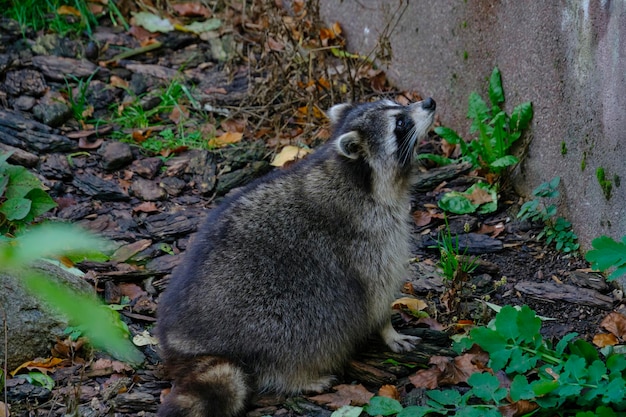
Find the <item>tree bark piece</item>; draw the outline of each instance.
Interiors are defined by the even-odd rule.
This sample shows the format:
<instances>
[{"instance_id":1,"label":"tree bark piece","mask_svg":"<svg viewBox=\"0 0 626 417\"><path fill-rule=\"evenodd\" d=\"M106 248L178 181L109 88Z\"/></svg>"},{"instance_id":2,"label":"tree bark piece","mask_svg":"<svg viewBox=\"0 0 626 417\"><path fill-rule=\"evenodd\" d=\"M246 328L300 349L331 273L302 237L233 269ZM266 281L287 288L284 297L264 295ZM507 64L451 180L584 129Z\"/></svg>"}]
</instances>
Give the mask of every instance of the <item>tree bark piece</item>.
<instances>
[{"instance_id":1,"label":"tree bark piece","mask_svg":"<svg viewBox=\"0 0 626 417\"><path fill-rule=\"evenodd\" d=\"M608 310L612 309L614 298L602 294L592 289L578 287L571 285L554 283L550 282L538 283L526 281L522 281L515 285L515 289L525 294L539 299L561 301L580 304L588 306L596 307Z\"/></svg>"},{"instance_id":2,"label":"tree bark piece","mask_svg":"<svg viewBox=\"0 0 626 417\"><path fill-rule=\"evenodd\" d=\"M76 142L63 135L57 134L55 129L37 121L26 118L18 112L7 110L0 110L0 143L19 148L36 153L71 152L78 149Z\"/></svg>"}]
</instances>

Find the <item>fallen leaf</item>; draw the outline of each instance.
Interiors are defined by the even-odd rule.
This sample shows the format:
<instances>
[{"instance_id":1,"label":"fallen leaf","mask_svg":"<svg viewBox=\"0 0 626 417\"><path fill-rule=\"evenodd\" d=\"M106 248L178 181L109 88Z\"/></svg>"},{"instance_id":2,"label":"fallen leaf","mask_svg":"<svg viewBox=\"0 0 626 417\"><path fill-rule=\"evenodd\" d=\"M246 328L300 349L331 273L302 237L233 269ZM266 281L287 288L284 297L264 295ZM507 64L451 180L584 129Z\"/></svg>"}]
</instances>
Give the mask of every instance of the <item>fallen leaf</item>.
<instances>
[{"instance_id":1,"label":"fallen leaf","mask_svg":"<svg viewBox=\"0 0 626 417\"><path fill-rule=\"evenodd\" d=\"M417 324L423 324L427 325L429 329L441 331L445 330L445 326L437 321L437 320L431 317L423 317L419 319L418 318Z\"/></svg>"},{"instance_id":2,"label":"fallen leaf","mask_svg":"<svg viewBox=\"0 0 626 417\"><path fill-rule=\"evenodd\" d=\"M169 119L173 122L178 125L181 121L189 118L190 114L186 107L183 105L178 105L174 106L169 116Z\"/></svg>"},{"instance_id":3,"label":"fallen leaf","mask_svg":"<svg viewBox=\"0 0 626 417\"><path fill-rule=\"evenodd\" d=\"M171 22L167 19L156 15L152 13L144 12L139 12L135 13L132 13L133 17L131 20L132 24L142 27L150 32L156 32L165 33L173 31L175 29Z\"/></svg>"},{"instance_id":4,"label":"fallen leaf","mask_svg":"<svg viewBox=\"0 0 626 417\"><path fill-rule=\"evenodd\" d=\"M186 25L175 25L175 28L184 32L188 32L198 34L214 31L220 28L222 24L221 20L214 18L199 22L194 22L190 24Z\"/></svg>"},{"instance_id":5,"label":"fallen leaf","mask_svg":"<svg viewBox=\"0 0 626 417\"><path fill-rule=\"evenodd\" d=\"M288 145L283 148L274 158L271 163L272 166L278 167L282 167L288 162L294 161L298 159L304 158L308 154L312 152L308 149L306 149L291 145Z\"/></svg>"},{"instance_id":6,"label":"fallen leaf","mask_svg":"<svg viewBox=\"0 0 626 417\"><path fill-rule=\"evenodd\" d=\"M434 366L428 369L420 370L414 374L408 377L409 381L417 388L434 389L439 386L438 382L440 376L442 372L438 367Z\"/></svg>"},{"instance_id":7,"label":"fallen leaf","mask_svg":"<svg viewBox=\"0 0 626 417\"><path fill-rule=\"evenodd\" d=\"M502 414L503 417L514 417L528 415L533 411L539 408L539 404L525 400L519 400L517 402L498 407L498 411Z\"/></svg>"},{"instance_id":8,"label":"fallen leaf","mask_svg":"<svg viewBox=\"0 0 626 417\"><path fill-rule=\"evenodd\" d=\"M615 335L611 333L602 333L596 334L593 338L593 344L600 348L607 346L613 346L618 345L619 341Z\"/></svg>"},{"instance_id":9,"label":"fallen leaf","mask_svg":"<svg viewBox=\"0 0 626 417\"><path fill-rule=\"evenodd\" d=\"M138 334L135 335L132 340L133 344L137 346L158 345L158 340L150 334L146 329L142 333Z\"/></svg>"},{"instance_id":10,"label":"fallen leaf","mask_svg":"<svg viewBox=\"0 0 626 417\"><path fill-rule=\"evenodd\" d=\"M218 137L210 139L208 144L212 147L216 147L220 148L232 144L237 143L241 141L243 137L243 133L239 132L226 132Z\"/></svg>"},{"instance_id":11,"label":"fallen leaf","mask_svg":"<svg viewBox=\"0 0 626 417\"><path fill-rule=\"evenodd\" d=\"M141 203L133 208L133 212L138 212L149 213L158 212L159 210L157 206L154 202L150 202L146 201Z\"/></svg>"},{"instance_id":12,"label":"fallen leaf","mask_svg":"<svg viewBox=\"0 0 626 417\"><path fill-rule=\"evenodd\" d=\"M420 210L413 212L412 216L415 223L418 227L423 227L427 225L431 222L432 218L432 216L429 212L425 211L418 211Z\"/></svg>"},{"instance_id":13,"label":"fallen leaf","mask_svg":"<svg viewBox=\"0 0 626 417\"><path fill-rule=\"evenodd\" d=\"M62 15L72 15L77 17L81 17L81 15L80 11L73 7L65 5L63 5L56 9L57 14Z\"/></svg>"},{"instance_id":14,"label":"fallen leaf","mask_svg":"<svg viewBox=\"0 0 626 417\"><path fill-rule=\"evenodd\" d=\"M141 143L148 139L151 135L153 130L149 129L144 130L142 129L137 129L132 132L132 139L137 142Z\"/></svg>"},{"instance_id":15,"label":"fallen leaf","mask_svg":"<svg viewBox=\"0 0 626 417\"><path fill-rule=\"evenodd\" d=\"M285 48L284 44L283 44L279 42L273 38L268 36L266 43L266 48L267 50L271 50L279 52L283 51Z\"/></svg>"},{"instance_id":16,"label":"fallen leaf","mask_svg":"<svg viewBox=\"0 0 626 417\"><path fill-rule=\"evenodd\" d=\"M476 187L471 194L467 195L467 197L473 204L478 205L488 203L493 201L493 200L489 192L482 188Z\"/></svg>"},{"instance_id":17,"label":"fallen leaf","mask_svg":"<svg viewBox=\"0 0 626 417\"><path fill-rule=\"evenodd\" d=\"M367 404L374 394L370 392L361 384L357 385L342 384L334 387L335 392L308 397L311 400L319 404L328 406L330 409L334 410L347 405L363 405Z\"/></svg>"},{"instance_id":18,"label":"fallen leaf","mask_svg":"<svg viewBox=\"0 0 626 417\"><path fill-rule=\"evenodd\" d=\"M119 361L101 358L92 363L90 367L92 371L98 371L97 374L101 376L105 375L109 375L112 373L130 372L134 369L131 366Z\"/></svg>"},{"instance_id":19,"label":"fallen leaf","mask_svg":"<svg viewBox=\"0 0 626 417\"><path fill-rule=\"evenodd\" d=\"M19 371L23 369L34 370L38 370L42 373L47 374L47 372L53 371L56 366L63 362L63 359L51 357L44 359L39 358L34 360L23 363L10 373L14 377Z\"/></svg>"},{"instance_id":20,"label":"fallen leaf","mask_svg":"<svg viewBox=\"0 0 626 417\"><path fill-rule=\"evenodd\" d=\"M136 284L132 283L120 283L118 286L122 295L127 296L131 300L135 300L143 296L146 296L147 294L141 287ZM145 247L145 242L140 245ZM151 245L151 241L150 242Z\"/></svg>"},{"instance_id":21,"label":"fallen leaf","mask_svg":"<svg viewBox=\"0 0 626 417\"><path fill-rule=\"evenodd\" d=\"M246 123L244 120L238 119L227 119L220 122L220 127L224 130L228 132L237 132L241 133L245 130Z\"/></svg>"},{"instance_id":22,"label":"fallen leaf","mask_svg":"<svg viewBox=\"0 0 626 417\"><path fill-rule=\"evenodd\" d=\"M616 312L611 312L604 318L600 324L600 326L606 330L622 340L626 340L626 316Z\"/></svg>"},{"instance_id":23,"label":"fallen leaf","mask_svg":"<svg viewBox=\"0 0 626 417\"><path fill-rule=\"evenodd\" d=\"M185 17L202 17L207 18L211 16L211 11L206 7L199 3L182 3L171 5L172 9L179 15Z\"/></svg>"},{"instance_id":24,"label":"fallen leaf","mask_svg":"<svg viewBox=\"0 0 626 417\"><path fill-rule=\"evenodd\" d=\"M443 156L450 158L453 155L457 148L457 145L452 144L448 142L444 139L442 139L441 142L441 149Z\"/></svg>"},{"instance_id":25,"label":"fallen leaf","mask_svg":"<svg viewBox=\"0 0 626 417\"><path fill-rule=\"evenodd\" d=\"M407 309L415 312L424 310L429 306L425 302L419 299L410 297L403 297L396 300L392 303L392 309L397 310Z\"/></svg>"},{"instance_id":26,"label":"fallen leaf","mask_svg":"<svg viewBox=\"0 0 626 417\"><path fill-rule=\"evenodd\" d=\"M400 395L397 388L395 386L391 385L382 385L378 391L378 395L381 396L398 400L400 400Z\"/></svg>"},{"instance_id":27,"label":"fallen leaf","mask_svg":"<svg viewBox=\"0 0 626 417\"><path fill-rule=\"evenodd\" d=\"M0 401L0 417L10 417L11 414L9 408L8 404L4 403L5 402Z\"/></svg>"}]
</instances>

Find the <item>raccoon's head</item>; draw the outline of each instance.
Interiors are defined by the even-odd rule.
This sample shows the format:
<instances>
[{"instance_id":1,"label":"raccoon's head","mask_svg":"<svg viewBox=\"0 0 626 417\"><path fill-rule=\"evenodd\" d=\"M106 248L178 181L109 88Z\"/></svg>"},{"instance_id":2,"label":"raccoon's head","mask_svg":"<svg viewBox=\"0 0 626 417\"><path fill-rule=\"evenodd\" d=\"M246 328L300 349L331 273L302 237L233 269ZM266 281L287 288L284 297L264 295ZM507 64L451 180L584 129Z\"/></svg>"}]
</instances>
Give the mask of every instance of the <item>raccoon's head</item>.
<instances>
[{"instance_id":1,"label":"raccoon's head","mask_svg":"<svg viewBox=\"0 0 626 417\"><path fill-rule=\"evenodd\" d=\"M433 123L436 104L432 97L406 106L388 100L383 100L371 103L357 104L340 104L332 107L328 112L332 127L336 150L339 156L361 176L364 184L374 191L390 190L399 186L405 189L412 180L415 153L419 140L425 136Z\"/></svg>"}]
</instances>

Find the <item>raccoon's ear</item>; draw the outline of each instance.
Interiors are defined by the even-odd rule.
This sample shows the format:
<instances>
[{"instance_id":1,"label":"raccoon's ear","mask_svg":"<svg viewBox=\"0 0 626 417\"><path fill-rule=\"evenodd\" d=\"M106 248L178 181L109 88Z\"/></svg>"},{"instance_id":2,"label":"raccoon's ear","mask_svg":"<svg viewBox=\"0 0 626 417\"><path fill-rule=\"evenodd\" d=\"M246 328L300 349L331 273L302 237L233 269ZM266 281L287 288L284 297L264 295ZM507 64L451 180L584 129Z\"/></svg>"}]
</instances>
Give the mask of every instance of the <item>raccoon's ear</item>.
<instances>
[{"instance_id":1,"label":"raccoon's ear","mask_svg":"<svg viewBox=\"0 0 626 417\"><path fill-rule=\"evenodd\" d=\"M350 159L355 159L359 158L360 154L360 149L361 147L359 134L355 131L351 131L338 137L336 141L336 146L338 151L340 155L344 156Z\"/></svg>"},{"instance_id":2,"label":"raccoon's ear","mask_svg":"<svg viewBox=\"0 0 626 417\"><path fill-rule=\"evenodd\" d=\"M331 125L335 125L339 120L341 120L348 110L352 108L352 104L346 103L341 103L343 104L338 104L331 107L327 112L327 117L331 120Z\"/></svg>"}]
</instances>

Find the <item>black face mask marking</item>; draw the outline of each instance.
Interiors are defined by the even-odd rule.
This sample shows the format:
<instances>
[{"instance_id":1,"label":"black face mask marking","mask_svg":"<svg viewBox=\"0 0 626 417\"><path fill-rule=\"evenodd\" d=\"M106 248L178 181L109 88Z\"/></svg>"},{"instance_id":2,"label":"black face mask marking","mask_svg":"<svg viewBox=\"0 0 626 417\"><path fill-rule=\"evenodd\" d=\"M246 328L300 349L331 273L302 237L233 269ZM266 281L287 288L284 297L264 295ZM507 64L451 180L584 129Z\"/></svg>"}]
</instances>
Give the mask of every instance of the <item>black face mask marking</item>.
<instances>
[{"instance_id":1,"label":"black face mask marking","mask_svg":"<svg viewBox=\"0 0 626 417\"><path fill-rule=\"evenodd\" d=\"M401 113L396 116L396 121L394 130L394 134L396 138L398 161L403 165L410 164L415 143L416 137L415 138L416 128L413 119L405 113Z\"/></svg>"}]
</instances>

